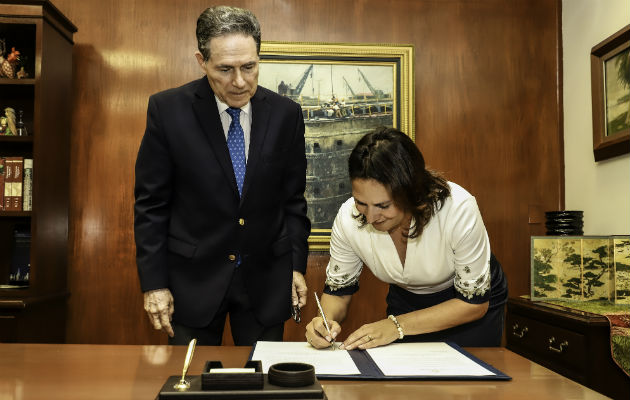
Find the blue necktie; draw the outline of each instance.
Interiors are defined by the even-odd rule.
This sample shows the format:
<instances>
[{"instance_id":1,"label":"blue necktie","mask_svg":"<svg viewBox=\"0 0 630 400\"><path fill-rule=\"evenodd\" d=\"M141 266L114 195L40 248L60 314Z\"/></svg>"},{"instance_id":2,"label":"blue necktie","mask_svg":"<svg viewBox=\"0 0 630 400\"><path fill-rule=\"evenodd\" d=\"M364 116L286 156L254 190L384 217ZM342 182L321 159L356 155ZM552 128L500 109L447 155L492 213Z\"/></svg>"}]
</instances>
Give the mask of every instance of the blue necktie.
<instances>
[{"instance_id":1,"label":"blue necktie","mask_svg":"<svg viewBox=\"0 0 630 400\"><path fill-rule=\"evenodd\" d=\"M230 155L240 197L242 190L246 167L245 147L244 138L244 133L240 123L240 109L229 107L226 111L232 118L228 131L227 144Z\"/></svg>"}]
</instances>

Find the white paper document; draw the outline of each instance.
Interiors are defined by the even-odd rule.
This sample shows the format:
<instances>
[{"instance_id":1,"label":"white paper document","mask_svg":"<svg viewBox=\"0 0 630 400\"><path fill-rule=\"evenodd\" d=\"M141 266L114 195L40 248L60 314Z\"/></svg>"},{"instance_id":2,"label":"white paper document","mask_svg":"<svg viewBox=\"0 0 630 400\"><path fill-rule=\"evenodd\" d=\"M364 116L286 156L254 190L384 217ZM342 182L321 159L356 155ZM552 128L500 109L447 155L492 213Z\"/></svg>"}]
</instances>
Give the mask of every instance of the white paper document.
<instances>
[{"instance_id":1,"label":"white paper document","mask_svg":"<svg viewBox=\"0 0 630 400\"><path fill-rule=\"evenodd\" d=\"M385 346L366 350L375 363L385 376L484 376L496 375L447 344L442 342L434 343L395 343Z\"/></svg>"},{"instance_id":2,"label":"white paper document","mask_svg":"<svg viewBox=\"0 0 630 400\"><path fill-rule=\"evenodd\" d=\"M256 343L254 352L251 358L253 360L260 360L262 363L263 372L267 373L270 366L277 363L292 362L306 363L314 366L316 375L359 375L360 372L347 351L343 350L329 348L319 350L314 348L306 342L274 342L260 341Z\"/></svg>"}]
</instances>

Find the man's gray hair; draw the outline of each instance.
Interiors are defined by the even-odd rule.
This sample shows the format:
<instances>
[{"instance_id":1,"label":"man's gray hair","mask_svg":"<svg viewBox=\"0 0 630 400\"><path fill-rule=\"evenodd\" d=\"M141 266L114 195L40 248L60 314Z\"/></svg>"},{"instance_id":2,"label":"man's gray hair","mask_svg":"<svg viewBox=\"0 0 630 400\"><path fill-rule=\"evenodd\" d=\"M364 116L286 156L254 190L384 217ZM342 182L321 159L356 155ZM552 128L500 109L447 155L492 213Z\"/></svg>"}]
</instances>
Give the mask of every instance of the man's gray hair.
<instances>
[{"instance_id":1,"label":"man's gray hair","mask_svg":"<svg viewBox=\"0 0 630 400\"><path fill-rule=\"evenodd\" d=\"M256 44L257 50L257 55L260 51L261 35L260 24L255 16L251 11L241 8L226 6L217 6L208 8L202 12L197 21L196 33L198 44L198 48L205 61L209 60L210 56L210 51L209 44L211 39L229 34L241 34L247 36L252 36Z\"/></svg>"}]
</instances>

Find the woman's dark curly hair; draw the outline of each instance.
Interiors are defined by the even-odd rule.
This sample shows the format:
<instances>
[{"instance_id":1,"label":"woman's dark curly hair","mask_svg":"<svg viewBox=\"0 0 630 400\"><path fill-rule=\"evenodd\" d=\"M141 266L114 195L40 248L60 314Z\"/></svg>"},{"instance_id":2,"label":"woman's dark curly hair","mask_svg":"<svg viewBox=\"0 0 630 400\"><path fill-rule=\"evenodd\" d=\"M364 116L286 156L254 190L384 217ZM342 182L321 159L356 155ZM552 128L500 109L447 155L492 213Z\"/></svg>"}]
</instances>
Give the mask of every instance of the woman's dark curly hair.
<instances>
[{"instance_id":1,"label":"woman's dark curly hair","mask_svg":"<svg viewBox=\"0 0 630 400\"><path fill-rule=\"evenodd\" d=\"M444 202L450 195L450 190L446 180L436 173L426 169L424 158L415 143L405 134L393 128L380 127L362 137L351 152L348 163L350 180L361 179L372 179L382 184L390 191L393 201L400 209L413 215L416 223L411 227L408 237L415 238L421 235L424 228L432 217L442 206ZM367 222L365 215L360 214L355 216L364 226Z\"/></svg>"}]
</instances>

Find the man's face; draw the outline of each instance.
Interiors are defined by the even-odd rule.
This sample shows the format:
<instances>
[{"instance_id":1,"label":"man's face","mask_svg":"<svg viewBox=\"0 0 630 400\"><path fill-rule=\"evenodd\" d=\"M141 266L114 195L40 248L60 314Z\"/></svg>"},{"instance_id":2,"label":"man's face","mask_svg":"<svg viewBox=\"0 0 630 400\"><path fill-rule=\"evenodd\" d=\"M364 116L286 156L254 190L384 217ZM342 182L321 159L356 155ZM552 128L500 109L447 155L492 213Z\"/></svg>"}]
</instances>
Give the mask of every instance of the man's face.
<instances>
[{"instance_id":1,"label":"man's face","mask_svg":"<svg viewBox=\"0 0 630 400\"><path fill-rule=\"evenodd\" d=\"M219 99L231 107L239 108L247 104L251 97L256 93L259 71L258 67L259 59L256 49L256 44L253 37L239 34L230 34L211 39L209 44L210 54L210 59L204 62L202 54L198 52L194 53L202 69L206 74L212 89Z\"/></svg>"}]
</instances>

